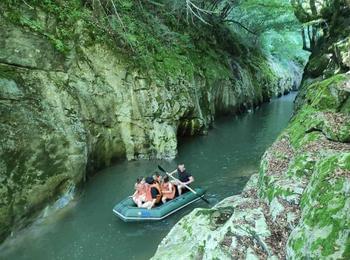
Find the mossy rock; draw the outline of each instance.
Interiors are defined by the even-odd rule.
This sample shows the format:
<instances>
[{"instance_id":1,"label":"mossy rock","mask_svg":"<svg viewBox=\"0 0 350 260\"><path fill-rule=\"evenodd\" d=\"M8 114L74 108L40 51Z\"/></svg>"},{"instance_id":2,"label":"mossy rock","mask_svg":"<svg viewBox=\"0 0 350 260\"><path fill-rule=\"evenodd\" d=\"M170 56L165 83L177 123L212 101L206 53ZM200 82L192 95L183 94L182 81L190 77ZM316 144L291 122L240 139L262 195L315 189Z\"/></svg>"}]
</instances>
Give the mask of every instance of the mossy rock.
<instances>
[{"instance_id":1,"label":"mossy rock","mask_svg":"<svg viewBox=\"0 0 350 260\"><path fill-rule=\"evenodd\" d=\"M332 155L318 161L315 166L314 173L307 188L302 197L301 206L303 214L298 226L294 232L289 242L289 246L293 249L294 253L297 258L309 257L314 258L332 258L337 259L346 254L348 246L346 246L350 232L350 216L348 213L348 206L350 202L348 191L350 187L350 182L347 176L350 171L350 153L340 153L336 155Z\"/></svg>"},{"instance_id":2,"label":"mossy rock","mask_svg":"<svg viewBox=\"0 0 350 260\"><path fill-rule=\"evenodd\" d=\"M346 101L345 100L340 110L340 112L346 114L350 115L350 97L348 97Z\"/></svg>"},{"instance_id":3,"label":"mossy rock","mask_svg":"<svg viewBox=\"0 0 350 260\"><path fill-rule=\"evenodd\" d=\"M294 117L286 130L290 138L291 143L293 147L298 148L305 143L303 140L306 135L307 130L312 129L320 129L322 123L321 119L316 116L317 112L317 110L309 106L304 105L299 111L295 117ZM307 140L310 141L312 140Z\"/></svg>"},{"instance_id":4,"label":"mossy rock","mask_svg":"<svg viewBox=\"0 0 350 260\"><path fill-rule=\"evenodd\" d=\"M306 94L306 98L311 106L317 109L323 110L328 109L335 111L339 111L350 95L350 92L345 89L346 84L349 82L350 78L348 75L343 74L339 74L330 78L314 83L308 87L308 93Z\"/></svg>"},{"instance_id":5,"label":"mossy rock","mask_svg":"<svg viewBox=\"0 0 350 260\"><path fill-rule=\"evenodd\" d=\"M326 68L330 60L326 54L322 54L324 55L318 55L311 58L308 63L305 70L307 75L308 75L314 78L321 76Z\"/></svg>"},{"instance_id":6,"label":"mossy rock","mask_svg":"<svg viewBox=\"0 0 350 260\"><path fill-rule=\"evenodd\" d=\"M307 153L304 153L300 154L294 159L292 164L290 166L287 174L291 176L292 177L297 176L295 177L300 177L309 176L312 174L315 163L315 160Z\"/></svg>"}]
</instances>

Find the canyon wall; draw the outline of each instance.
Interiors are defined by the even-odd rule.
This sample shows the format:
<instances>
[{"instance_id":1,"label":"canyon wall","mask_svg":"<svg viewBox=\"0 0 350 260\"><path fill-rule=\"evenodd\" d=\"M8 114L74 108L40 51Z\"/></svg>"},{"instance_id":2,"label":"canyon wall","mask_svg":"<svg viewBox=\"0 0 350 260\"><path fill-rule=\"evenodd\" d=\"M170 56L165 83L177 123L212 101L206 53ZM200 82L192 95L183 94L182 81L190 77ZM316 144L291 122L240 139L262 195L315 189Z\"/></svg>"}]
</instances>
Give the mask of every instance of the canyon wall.
<instances>
[{"instance_id":1,"label":"canyon wall","mask_svg":"<svg viewBox=\"0 0 350 260\"><path fill-rule=\"evenodd\" d=\"M240 43L229 28L219 23L211 27L203 24L193 28L184 24L176 26L148 9L146 5L136 11L133 1L124 1L120 15L131 31L121 31L124 37L121 41L108 28L99 32L101 26L94 15L97 9L90 8L78 1L69 1L69 3L33 1L25 2L5 1L0 4L0 219L0 240L19 228L28 224L46 204L56 199L69 188L82 182L87 174L121 159L174 158L176 154L178 136L204 134L212 124L216 115L240 112L266 101L273 96L285 93L298 84L301 64L291 62L290 66L283 66L273 57Z\"/></svg>"},{"instance_id":2,"label":"canyon wall","mask_svg":"<svg viewBox=\"0 0 350 260\"><path fill-rule=\"evenodd\" d=\"M292 1L296 15L304 24L305 30L309 32L309 39L305 39L304 48L313 51L304 72L302 86L296 100L295 113L288 126L265 153L261 162L259 173L253 175L241 194L227 198L211 209L196 209L178 223L162 241L153 259L348 259L350 255L350 81L350 1L298 1Z\"/></svg>"}]
</instances>

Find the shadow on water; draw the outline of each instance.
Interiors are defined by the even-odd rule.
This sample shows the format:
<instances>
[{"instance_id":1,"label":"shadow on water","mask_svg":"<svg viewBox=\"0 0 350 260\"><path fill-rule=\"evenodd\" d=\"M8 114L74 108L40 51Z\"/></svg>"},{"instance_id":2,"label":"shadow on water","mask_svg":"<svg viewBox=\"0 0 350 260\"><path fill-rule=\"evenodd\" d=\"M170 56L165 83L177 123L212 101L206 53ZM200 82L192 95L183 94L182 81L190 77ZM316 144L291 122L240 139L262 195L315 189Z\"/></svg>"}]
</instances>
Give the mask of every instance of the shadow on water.
<instances>
[{"instance_id":1,"label":"shadow on water","mask_svg":"<svg viewBox=\"0 0 350 260\"><path fill-rule=\"evenodd\" d=\"M0 248L0 258L11 259L147 259L152 256L161 240L181 217L188 213L195 207L207 207L206 203L199 201L163 221L150 223L124 223L112 214L114 204L132 193L133 183L137 177L151 174L155 171L158 163L170 171L176 167L177 163L184 162L188 170L195 176L197 186L207 188L207 197L212 205L226 197L241 192L250 175L258 171L259 162L263 153L285 127L292 113L293 103L295 92L279 99L275 99L250 113L218 120L212 130L205 136L183 139L179 147L179 154L175 161L161 161L157 160L124 162L104 170L92 177L86 185L82 193L63 209L48 217L39 220L29 228L20 232L14 237L5 242Z\"/></svg>"}]
</instances>

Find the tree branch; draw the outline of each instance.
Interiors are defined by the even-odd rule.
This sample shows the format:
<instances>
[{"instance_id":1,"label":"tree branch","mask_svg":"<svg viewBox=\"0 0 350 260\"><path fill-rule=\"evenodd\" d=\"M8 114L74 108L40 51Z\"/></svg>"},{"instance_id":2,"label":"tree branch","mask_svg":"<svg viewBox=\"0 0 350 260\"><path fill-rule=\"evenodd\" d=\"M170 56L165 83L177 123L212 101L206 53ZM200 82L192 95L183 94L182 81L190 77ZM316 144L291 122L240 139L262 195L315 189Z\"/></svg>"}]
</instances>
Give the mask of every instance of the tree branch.
<instances>
[{"instance_id":1,"label":"tree branch","mask_svg":"<svg viewBox=\"0 0 350 260\"><path fill-rule=\"evenodd\" d=\"M245 26L241 23L235 20L230 19L228 20L224 20L224 22L233 23L238 25L250 33L256 36L257 36L259 35L255 32L251 30Z\"/></svg>"}]
</instances>

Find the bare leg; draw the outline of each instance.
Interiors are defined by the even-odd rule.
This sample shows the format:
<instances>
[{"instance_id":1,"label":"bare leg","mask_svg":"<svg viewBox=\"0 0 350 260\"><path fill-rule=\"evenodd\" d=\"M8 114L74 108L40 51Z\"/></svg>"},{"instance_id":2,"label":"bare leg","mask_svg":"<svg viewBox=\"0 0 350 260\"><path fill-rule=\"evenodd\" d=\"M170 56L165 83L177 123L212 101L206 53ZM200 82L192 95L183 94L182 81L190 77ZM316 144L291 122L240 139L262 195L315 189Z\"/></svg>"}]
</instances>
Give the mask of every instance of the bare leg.
<instances>
[{"instance_id":1,"label":"bare leg","mask_svg":"<svg viewBox=\"0 0 350 260\"><path fill-rule=\"evenodd\" d=\"M138 200L137 206L140 207L142 206L142 200Z\"/></svg>"},{"instance_id":2,"label":"bare leg","mask_svg":"<svg viewBox=\"0 0 350 260\"><path fill-rule=\"evenodd\" d=\"M183 186L181 185L176 186L178 187L178 189L179 197L182 193L182 190Z\"/></svg>"},{"instance_id":3,"label":"bare leg","mask_svg":"<svg viewBox=\"0 0 350 260\"><path fill-rule=\"evenodd\" d=\"M152 205L152 201L148 201L139 206L142 208L147 208L151 206Z\"/></svg>"}]
</instances>

